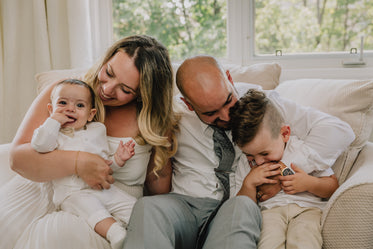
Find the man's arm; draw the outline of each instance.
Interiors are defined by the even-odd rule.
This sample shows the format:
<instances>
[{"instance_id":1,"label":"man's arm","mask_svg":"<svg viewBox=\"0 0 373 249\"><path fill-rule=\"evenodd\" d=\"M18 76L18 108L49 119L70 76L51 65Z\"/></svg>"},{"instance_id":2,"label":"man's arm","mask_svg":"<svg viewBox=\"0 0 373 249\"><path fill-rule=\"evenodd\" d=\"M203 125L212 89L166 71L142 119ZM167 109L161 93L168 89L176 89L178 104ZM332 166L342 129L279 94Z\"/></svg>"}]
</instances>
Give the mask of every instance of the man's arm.
<instances>
[{"instance_id":1,"label":"man's arm","mask_svg":"<svg viewBox=\"0 0 373 249\"><path fill-rule=\"evenodd\" d=\"M313 171L319 171L327 169L332 165L340 154L348 148L348 147L355 138L354 132L348 124L338 118L317 110L313 108L300 105L290 100L280 97L278 93L274 91L265 91L267 95L276 105L284 117L286 123L291 126L292 135L294 135L303 141L303 145L298 147L307 159L308 163L307 168L302 167L302 169L309 173Z\"/></svg>"},{"instance_id":2,"label":"man's arm","mask_svg":"<svg viewBox=\"0 0 373 249\"><path fill-rule=\"evenodd\" d=\"M271 198L281 191L282 188L278 177L280 176L278 175L273 178L277 182L274 184L263 184L257 187L258 192L262 193L261 194L259 199L258 200L262 202L267 200Z\"/></svg>"}]
</instances>

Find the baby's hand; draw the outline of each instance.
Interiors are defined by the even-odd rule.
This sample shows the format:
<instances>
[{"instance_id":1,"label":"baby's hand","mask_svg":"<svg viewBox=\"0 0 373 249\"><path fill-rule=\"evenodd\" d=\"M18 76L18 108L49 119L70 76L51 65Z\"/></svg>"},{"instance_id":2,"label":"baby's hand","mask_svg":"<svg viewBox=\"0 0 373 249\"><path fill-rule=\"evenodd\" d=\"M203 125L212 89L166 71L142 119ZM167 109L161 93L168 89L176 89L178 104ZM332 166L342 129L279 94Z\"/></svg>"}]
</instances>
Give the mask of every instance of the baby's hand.
<instances>
[{"instance_id":1,"label":"baby's hand","mask_svg":"<svg viewBox=\"0 0 373 249\"><path fill-rule=\"evenodd\" d=\"M124 144L123 141L120 141L120 143L114 156L115 160L118 165L118 166L123 167L123 166L127 160L129 160L135 153L134 148L135 144L133 140L132 139L130 140Z\"/></svg>"},{"instance_id":2,"label":"baby's hand","mask_svg":"<svg viewBox=\"0 0 373 249\"><path fill-rule=\"evenodd\" d=\"M62 126L67 123L75 120L63 113L63 108L58 108L49 116L53 119L59 122L61 125Z\"/></svg>"}]
</instances>

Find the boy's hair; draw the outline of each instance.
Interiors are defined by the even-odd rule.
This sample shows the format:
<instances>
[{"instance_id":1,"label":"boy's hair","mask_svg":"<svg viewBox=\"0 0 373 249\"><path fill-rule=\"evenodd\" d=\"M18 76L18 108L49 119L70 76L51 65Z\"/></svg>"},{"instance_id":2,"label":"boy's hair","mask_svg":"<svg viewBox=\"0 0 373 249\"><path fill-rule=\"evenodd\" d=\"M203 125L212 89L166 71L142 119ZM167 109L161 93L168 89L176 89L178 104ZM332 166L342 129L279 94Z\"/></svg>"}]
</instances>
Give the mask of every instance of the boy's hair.
<instances>
[{"instance_id":1,"label":"boy's hair","mask_svg":"<svg viewBox=\"0 0 373 249\"><path fill-rule=\"evenodd\" d=\"M72 85L76 85L84 87L88 89L90 93L91 103L91 108L95 108L96 107L95 100L95 94L93 90L88 84L83 81L76 79L66 79L57 83L54 87L51 94L51 101L54 96L56 89L61 85L69 84Z\"/></svg>"},{"instance_id":2,"label":"boy's hair","mask_svg":"<svg viewBox=\"0 0 373 249\"><path fill-rule=\"evenodd\" d=\"M240 98L230 110L230 127L232 130L232 141L241 147L253 140L263 125L267 125L273 138L277 138L280 134L281 128L284 123L284 118L276 107L269 98L267 98L264 92L254 89L250 89L244 96Z\"/></svg>"}]
</instances>

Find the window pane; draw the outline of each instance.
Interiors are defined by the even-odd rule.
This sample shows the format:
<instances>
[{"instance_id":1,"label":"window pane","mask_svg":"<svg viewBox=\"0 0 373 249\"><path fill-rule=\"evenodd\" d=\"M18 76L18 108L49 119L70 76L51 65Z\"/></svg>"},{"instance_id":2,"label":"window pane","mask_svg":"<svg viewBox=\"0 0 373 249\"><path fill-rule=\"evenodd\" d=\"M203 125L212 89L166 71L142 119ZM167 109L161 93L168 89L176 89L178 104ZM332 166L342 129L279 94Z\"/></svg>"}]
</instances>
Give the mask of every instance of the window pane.
<instances>
[{"instance_id":1,"label":"window pane","mask_svg":"<svg viewBox=\"0 0 373 249\"><path fill-rule=\"evenodd\" d=\"M130 0L113 0L113 20L115 40L125 36L136 34L145 34L150 35L158 39L169 49L170 55L173 60L177 60L184 59L189 56L199 54L211 54L218 57L224 57L226 53L227 36L226 27L227 7L226 0L174 0L170 1L160 0L150 0L146 1Z\"/></svg>"},{"instance_id":2,"label":"window pane","mask_svg":"<svg viewBox=\"0 0 373 249\"><path fill-rule=\"evenodd\" d=\"M373 1L369 0L255 0L255 54L274 54L276 50L282 50L282 54L291 53L324 52L350 51L351 48L355 48L360 49L361 37L364 36L364 50L373 50L373 39L371 35L373 32Z\"/></svg>"}]
</instances>

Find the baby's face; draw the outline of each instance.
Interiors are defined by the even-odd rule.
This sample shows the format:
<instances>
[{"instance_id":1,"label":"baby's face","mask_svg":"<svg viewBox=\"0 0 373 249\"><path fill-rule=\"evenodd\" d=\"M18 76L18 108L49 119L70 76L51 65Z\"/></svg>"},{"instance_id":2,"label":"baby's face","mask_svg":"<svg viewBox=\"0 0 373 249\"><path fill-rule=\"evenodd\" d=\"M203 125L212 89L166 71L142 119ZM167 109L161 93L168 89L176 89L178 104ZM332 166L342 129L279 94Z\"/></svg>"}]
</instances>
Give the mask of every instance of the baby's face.
<instances>
[{"instance_id":1,"label":"baby's face","mask_svg":"<svg viewBox=\"0 0 373 249\"><path fill-rule=\"evenodd\" d=\"M281 160L285 147L287 140L288 142L288 137L281 133L274 139L269 129L265 128L261 128L257 134L252 141L246 144L240 148L246 156L249 161L255 160L256 165L261 165L265 163L272 162L276 162Z\"/></svg>"},{"instance_id":2,"label":"baby's face","mask_svg":"<svg viewBox=\"0 0 373 249\"><path fill-rule=\"evenodd\" d=\"M60 113L73 120L62 125L62 127L71 127L77 130L83 128L87 122L92 120L94 116L95 112L92 111L91 102L91 97L89 89L82 86L70 84L62 84L56 88L54 94L52 97L52 113Z\"/></svg>"}]
</instances>

